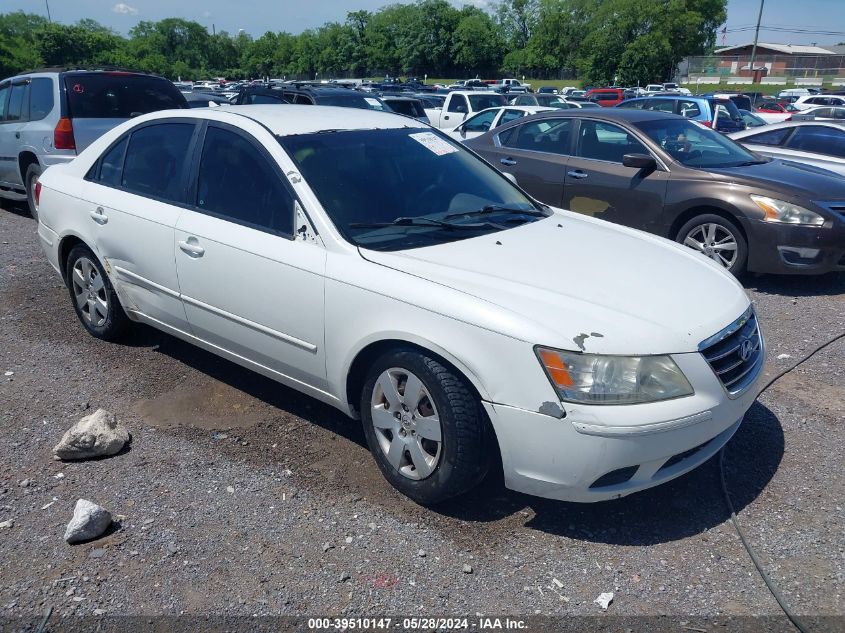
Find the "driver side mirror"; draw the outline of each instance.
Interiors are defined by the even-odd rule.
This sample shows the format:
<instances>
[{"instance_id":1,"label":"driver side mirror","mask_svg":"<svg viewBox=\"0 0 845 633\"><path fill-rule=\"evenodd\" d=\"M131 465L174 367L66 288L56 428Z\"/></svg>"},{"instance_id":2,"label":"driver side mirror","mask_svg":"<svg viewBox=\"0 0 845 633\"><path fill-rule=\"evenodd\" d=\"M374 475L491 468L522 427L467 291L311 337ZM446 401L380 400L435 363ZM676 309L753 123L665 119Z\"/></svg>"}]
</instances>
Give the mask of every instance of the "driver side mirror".
<instances>
[{"instance_id":1,"label":"driver side mirror","mask_svg":"<svg viewBox=\"0 0 845 633\"><path fill-rule=\"evenodd\" d=\"M651 155L638 153L630 153L623 156L622 166L649 171L653 171L657 166L655 158Z\"/></svg>"}]
</instances>

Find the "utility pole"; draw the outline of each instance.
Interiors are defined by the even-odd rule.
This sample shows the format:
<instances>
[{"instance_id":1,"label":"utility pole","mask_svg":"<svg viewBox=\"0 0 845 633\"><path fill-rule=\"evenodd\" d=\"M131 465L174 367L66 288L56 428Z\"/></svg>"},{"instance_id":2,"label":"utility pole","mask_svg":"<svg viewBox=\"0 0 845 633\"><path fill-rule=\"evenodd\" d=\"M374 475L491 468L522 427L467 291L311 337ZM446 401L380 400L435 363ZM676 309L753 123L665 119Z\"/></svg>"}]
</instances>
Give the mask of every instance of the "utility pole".
<instances>
[{"instance_id":1,"label":"utility pole","mask_svg":"<svg viewBox=\"0 0 845 633\"><path fill-rule=\"evenodd\" d=\"M51 18L49 6L49 0L45 0L45 3L47 12L48 22L51 22Z\"/></svg>"},{"instance_id":2,"label":"utility pole","mask_svg":"<svg viewBox=\"0 0 845 633\"><path fill-rule=\"evenodd\" d=\"M754 73L754 63L756 56L756 52L761 21L764 3L764 0L761 0L755 32L754 41L752 49L750 64L750 69L753 79Z\"/></svg>"}]
</instances>

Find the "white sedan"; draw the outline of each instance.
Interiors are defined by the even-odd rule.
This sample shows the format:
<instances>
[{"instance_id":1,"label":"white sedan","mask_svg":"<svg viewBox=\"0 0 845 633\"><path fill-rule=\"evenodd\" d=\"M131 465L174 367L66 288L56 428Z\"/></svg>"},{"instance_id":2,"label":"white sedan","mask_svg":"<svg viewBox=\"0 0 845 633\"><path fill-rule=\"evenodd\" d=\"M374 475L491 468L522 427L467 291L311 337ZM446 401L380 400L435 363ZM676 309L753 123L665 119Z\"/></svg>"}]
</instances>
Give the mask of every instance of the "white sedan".
<instances>
[{"instance_id":1,"label":"white sedan","mask_svg":"<svg viewBox=\"0 0 845 633\"><path fill-rule=\"evenodd\" d=\"M481 135L492 129L509 122L538 112L553 110L553 108L534 106L508 106L504 107L496 107L484 109L466 120L458 126L441 130L446 134L459 141L464 141Z\"/></svg>"},{"instance_id":2,"label":"white sedan","mask_svg":"<svg viewBox=\"0 0 845 633\"><path fill-rule=\"evenodd\" d=\"M541 205L462 145L407 117L365 110L291 105L164 111L137 117L107 132L69 164L49 168L37 183L38 232L46 257L66 284L71 302L85 331L104 340L116 340L132 322L146 323L360 418L371 452L386 478L400 491L421 503L435 503L472 489L492 464L501 463L508 488L557 499L591 502L619 497L671 480L708 460L732 437L755 398L765 350L754 313L742 287L716 263L683 246L649 234Z\"/></svg>"}]
</instances>

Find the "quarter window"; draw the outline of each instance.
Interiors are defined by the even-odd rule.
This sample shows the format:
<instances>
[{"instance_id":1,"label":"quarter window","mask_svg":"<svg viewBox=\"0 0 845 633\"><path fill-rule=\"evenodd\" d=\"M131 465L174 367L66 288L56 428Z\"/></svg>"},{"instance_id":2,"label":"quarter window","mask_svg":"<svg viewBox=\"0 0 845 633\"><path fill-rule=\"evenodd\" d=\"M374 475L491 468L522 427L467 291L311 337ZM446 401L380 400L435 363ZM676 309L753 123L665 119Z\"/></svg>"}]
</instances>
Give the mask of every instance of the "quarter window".
<instances>
[{"instance_id":1,"label":"quarter window","mask_svg":"<svg viewBox=\"0 0 845 633\"><path fill-rule=\"evenodd\" d=\"M199 168L196 205L202 211L237 223L283 235L292 235L294 199L278 173L256 146L239 134L213 126L207 130Z\"/></svg>"},{"instance_id":2,"label":"quarter window","mask_svg":"<svg viewBox=\"0 0 845 633\"><path fill-rule=\"evenodd\" d=\"M120 184L126 189L144 196L178 202L183 201L183 177L191 140L194 130L194 124L178 123L164 123L143 127L131 133Z\"/></svg>"},{"instance_id":3,"label":"quarter window","mask_svg":"<svg viewBox=\"0 0 845 633\"><path fill-rule=\"evenodd\" d=\"M634 136L618 126L597 121L582 120L579 133L577 155L584 158L621 163L625 154L633 153L646 154L650 153Z\"/></svg>"},{"instance_id":4,"label":"quarter window","mask_svg":"<svg viewBox=\"0 0 845 633\"><path fill-rule=\"evenodd\" d=\"M120 185L124 159L125 154L128 143L128 137L124 137L120 142L115 145L102 157L101 162L100 170L97 181L104 185L116 187Z\"/></svg>"},{"instance_id":5,"label":"quarter window","mask_svg":"<svg viewBox=\"0 0 845 633\"><path fill-rule=\"evenodd\" d=\"M545 152L561 155L569 155L572 124L573 119L543 119L545 120L528 122L518 127L515 135L511 133L506 139L499 137L503 145L516 149Z\"/></svg>"}]
</instances>

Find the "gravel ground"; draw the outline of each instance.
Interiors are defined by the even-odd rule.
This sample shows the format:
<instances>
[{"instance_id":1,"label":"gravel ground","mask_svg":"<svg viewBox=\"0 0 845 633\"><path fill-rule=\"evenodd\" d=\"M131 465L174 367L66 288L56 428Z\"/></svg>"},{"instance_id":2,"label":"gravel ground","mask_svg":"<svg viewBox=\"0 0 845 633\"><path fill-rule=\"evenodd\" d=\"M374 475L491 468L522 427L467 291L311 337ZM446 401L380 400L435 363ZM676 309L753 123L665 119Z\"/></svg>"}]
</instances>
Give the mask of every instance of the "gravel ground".
<instances>
[{"instance_id":1,"label":"gravel ground","mask_svg":"<svg viewBox=\"0 0 845 633\"><path fill-rule=\"evenodd\" d=\"M0 214L0 372L15 372L0 379L0 521L12 520L12 527L0 528L0 616L35 616L51 605L60 614L326 615L602 614L593 600L603 591L616 594L607 614L660 614L716 617L781 614L731 527L720 489L717 459L671 483L618 501L589 505L552 502L505 491L494 476L475 494L435 510L421 508L396 493L383 479L366 449L361 429L333 409L152 329L140 327L125 344L106 344L83 333L63 286L40 252L33 221L17 206L6 203ZM728 485L747 534L796 612L807 615L845 615L845 479L842 471L845 401L845 344L839 342L779 382L754 405L726 452ZM770 374L776 372L845 327L845 274L816 278L752 277L746 281L768 338ZM80 463L60 463L51 459L51 448L70 425L99 406L114 411L133 434L131 447L115 457ZM80 496L109 508L120 522L107 536L90 543L69 547L61 537Z\"/></svg>"}]
</instances>

